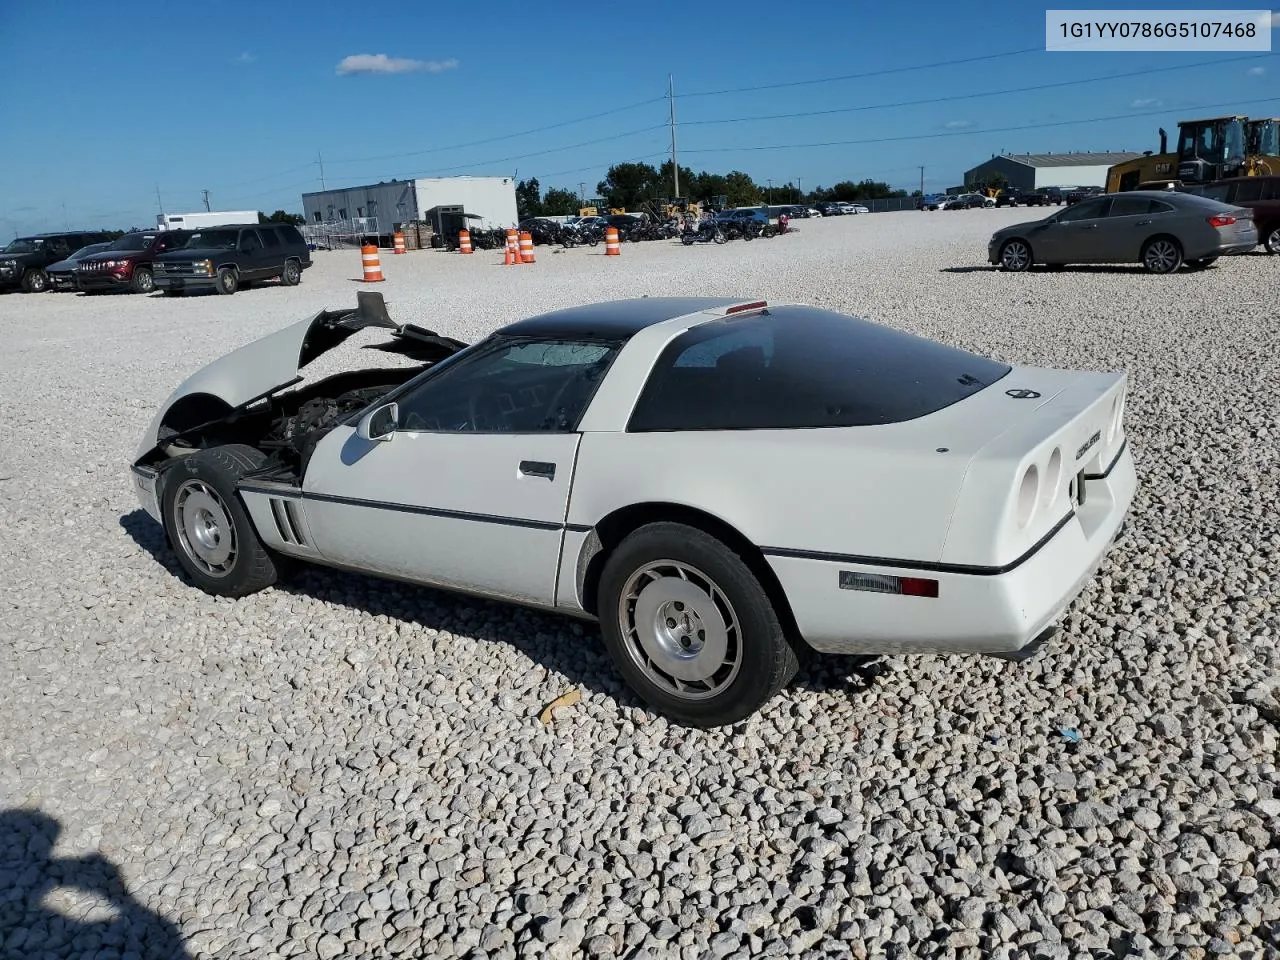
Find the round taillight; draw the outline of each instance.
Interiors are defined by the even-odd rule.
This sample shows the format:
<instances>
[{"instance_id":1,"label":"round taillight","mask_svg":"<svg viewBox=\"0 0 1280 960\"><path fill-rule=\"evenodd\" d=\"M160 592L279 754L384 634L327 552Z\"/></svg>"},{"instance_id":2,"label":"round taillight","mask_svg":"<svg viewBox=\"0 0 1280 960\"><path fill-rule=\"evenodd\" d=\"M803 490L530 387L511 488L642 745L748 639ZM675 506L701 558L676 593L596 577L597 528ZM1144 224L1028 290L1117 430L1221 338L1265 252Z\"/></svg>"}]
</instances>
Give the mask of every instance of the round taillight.
<instances>
[{"instance_id":1,"label":"round taillight","mask_svg":"<svg viewBox=\"0 0 1280 960\"><path fill-rule=\"evenodd\" d=\"M1042 505L1047 508L1053 505L1058 495L1062 472L1062 454L1060 448L1055 447L1050 457L1045 473L1043 490Z\"/></svg>"},{"instance_id":2,"label":"round taillight","mask_svg":"<svg viewBox=\"0 0 1280 960\"><path fill-rule=\"evenodd\" d=\"M1020 529L1025 528L1030 522L1035 513L1039 488L1039 473L1037 467L1033 464L1027 468L1022 477L1017 494L1016 513L1017 524Z\"/></svg>"}]
</instances>

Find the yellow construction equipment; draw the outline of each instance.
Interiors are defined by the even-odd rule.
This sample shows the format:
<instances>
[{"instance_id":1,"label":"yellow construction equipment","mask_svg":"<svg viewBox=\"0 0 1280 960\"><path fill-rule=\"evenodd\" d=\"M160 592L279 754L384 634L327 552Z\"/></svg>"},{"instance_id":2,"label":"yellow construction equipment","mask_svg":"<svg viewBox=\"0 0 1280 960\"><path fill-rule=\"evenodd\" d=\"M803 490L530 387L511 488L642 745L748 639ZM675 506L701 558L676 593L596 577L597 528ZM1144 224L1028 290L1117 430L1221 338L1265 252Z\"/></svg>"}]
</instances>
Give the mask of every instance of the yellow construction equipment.
<instances>
[{"instance_id":1,"label":"yellow construction equipment","mask_svg":"<svg viewBox=\"0 0 1280 960\"><path fill-rule=\"evenodd\" d=\"M1280 172L1280 121L1273 119L1250 120L1246 115L1228 116L1179 122L1179 132L1176 152L1167 150L1167 132L1160 130L1160 152L1111 166L1108 172L1106 187L1108 193L1144 188L1153 183L1202 184L1230 177Z\"/></svg>"}]
</instances>

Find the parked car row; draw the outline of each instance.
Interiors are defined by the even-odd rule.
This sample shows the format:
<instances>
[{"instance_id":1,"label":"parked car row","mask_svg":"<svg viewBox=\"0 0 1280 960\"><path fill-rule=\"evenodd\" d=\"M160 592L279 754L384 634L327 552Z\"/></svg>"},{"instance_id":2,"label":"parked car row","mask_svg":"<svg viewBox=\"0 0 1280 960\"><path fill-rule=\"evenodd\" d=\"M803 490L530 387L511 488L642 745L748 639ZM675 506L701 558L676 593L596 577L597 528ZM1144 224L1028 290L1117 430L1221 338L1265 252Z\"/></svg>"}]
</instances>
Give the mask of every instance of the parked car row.
<instances>
[{"instance_id":1,"label":"parked car row","mask_svg":"<svg viewBox=\"0 0 1280 960\"><path fill-rule=\"evenodd\" d=\"M71 291L93 294L111 290L148 294L158 289L170 297L195 290L210 290L229 295L260 281L278 279L284 287L299 284L303 270L312 265L309 246L294 225L271 223L219 226L193 230L161 229L129 232L114 239L102 232L72 231L18 237L0 251L0 289L19 288L28 292Z\"/></svg>"},{"instance_id":2,"label":"parked car row","mask_svg":"<svg viewBox=\"0 0 1280 960\"><path fill-rule=\"evenodd\" d=\"M1205 269L1221 257L1251 253L1260 243L1268 253L1280 254L1280 177L1239 177L1192 190L1137 190L1095 196L1075 203L1043 219L1010 225L994 232L988 244L988 261L1007 271L1024 272L1037 265L1060 267L1072 264L1140 263L1149 273L1170 274L1182 268Z\"/></svg>"}]
</instances>

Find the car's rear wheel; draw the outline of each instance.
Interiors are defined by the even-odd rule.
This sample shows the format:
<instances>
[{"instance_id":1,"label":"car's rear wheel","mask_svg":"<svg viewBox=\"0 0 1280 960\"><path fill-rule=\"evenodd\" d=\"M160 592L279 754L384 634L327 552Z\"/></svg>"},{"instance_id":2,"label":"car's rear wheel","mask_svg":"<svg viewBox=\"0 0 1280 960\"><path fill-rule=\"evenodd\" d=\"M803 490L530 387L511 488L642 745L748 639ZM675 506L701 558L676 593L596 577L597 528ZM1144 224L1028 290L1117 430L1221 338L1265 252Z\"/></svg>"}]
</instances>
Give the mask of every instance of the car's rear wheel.
<instances>
[{"instance_id":1,"label":"car's rear wheel","mask_svg":"<svg viewBox=\"0 0 1280 960\"><path fill-rule=\"evenodd\" d=\"M22 278L22 286L25 291L29 293L37 293L44 292L48 287L48 277L44 270L39 268L35 268L27 271Z\"/></svg>"},{"instance_id":2,"label":"car's rear wheel","mask_svg":"<svg viewBox=\"0 0 1280 960\"><path fill-rule=\"evenodd\" d=\"M1032 261L1032 254L1029 246L1025 241L1018 239L1008 240L1000 249L1000 264L1004 270L1014 272L1024 272L1030 268Z\"/></svg>"},{"instance_id":3,"label":"car's rear wheel","mask_svg":"<svg viewBox=\"0 0 1280 960\"><path fill-rule=\"evenodd\" d=\"M799 659L766 592L747 564L722 542L701 530L680 523L660 522L647 525L628 536L609 557L600 577L598 611L607 648L624 678L643 700L674 721L697 727L713 727L737 722L753 714L796 674Z\"/></svg>"},{"instance_id":4,"label":"car's rear wheel","mask_svg":"<svg viewBox=\"0 0 1280 960\"><path fill-rule=\"evenodd\" d=\"M1269 254L1273 254L1280 255L1280 225L1273 228L1268 232L1263 241L1263 245Z\"/></svg>"},{"instance_id":5,"label":"car's rear wheel","mask_svg":"<svg viewBox=\"0 0 1280 960\"><path fill-rule=\"evenodd\" d=\"M1158 274L1167 274L1175 272L1182 264L1183 255L1180 245L1172 237L1156 237L1149 241L1142 250L1142 261L1144 268L1147 272Z\"/></svg>"},{"instance_id":6,"label":"car's rear wheel","mask_svg":"<svg viewBox=\"0 0 1280 960\"><path fill-rule=\"evenodd\" d=\"M183 458L165 473L161 500L165 531L182 567L199 588L210 594L237 597L260 591L278 581L282 561L265 548L260 540L235 487L241 477L265 465L267 457L255 448L236 443L206 449Z\"/></svg>"},{"instance_id":7,"label":"car's rear wheel","mask_svg":"<svg viewBox=\"0 0 1280 960\"><path fill-rule=\"evenodd\" d=\"M234 294L239 287L239 278L237 273L234 269L227 267L223 267L218 270L216 280L216 289L219 294L228 295Z\"/></svg>"},{"instance_id":8,"label":"car's rear wheel","mask_svg":"<svg viewBox=\"0 0 1280 960\"><path fill-rule=\"evenodd\" d=\"M281 281L282 285L291 286L298 285L301 278L301 269L297 260L287 260L284 265L281 276Z\"/></svg>"},{"instance_id":9,"label":"car's rear wheel","mask_svg":"<svg viewBox=\"0 0 1280 960\"><path fill-rule=\"evenodd\" d=\"M135 293L150 294L155 288L153 274L151 268L141 267L137 267L133 272L131 280L131 288Z\"/></svg>"}]
</instances>

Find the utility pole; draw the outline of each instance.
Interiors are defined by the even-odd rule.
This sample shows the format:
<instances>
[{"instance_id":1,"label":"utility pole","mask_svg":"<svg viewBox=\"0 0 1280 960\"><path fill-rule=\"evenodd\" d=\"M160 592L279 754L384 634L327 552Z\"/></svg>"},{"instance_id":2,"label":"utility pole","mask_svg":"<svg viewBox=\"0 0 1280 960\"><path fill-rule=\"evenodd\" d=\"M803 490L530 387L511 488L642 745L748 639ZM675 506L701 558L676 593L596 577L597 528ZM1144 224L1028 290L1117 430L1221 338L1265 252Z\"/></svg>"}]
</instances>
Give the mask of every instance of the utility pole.
<instances>
[{"instance_id":1,"label":"utility pole","mask_svg":"<svg viewBox=\"0 0 1280 960\"><path fill-rule=\"evenodd\" d=\"M160 213L163 217L164 211L163 204L159 188L157 183L156 188L157 202L158 202Z\"/></svg>"},{"instance_id":2,"label":"utility pole","mask_svg":"<svg viewBox=\"0 0 1280 960\"><path fill-rule=\"evenodd\" d=\"M801 202L800 201L803 195L802 186L801 188L802 178L797 176L797 202Z\"/></svg>"},{"instance_id":3,"label":"utility pole","mask_svg":"<svg viewBox=\"0 0 1280 960\"><path fill-rule=\"evenodd\" d=\"M323 161L321 152L318 150L317 154L319 167L319 172L322 190L323 192L325 189L325 181L323 167Z\"/></svg>"},{"instance_id":4,"label":"utility pole","mask_svg":"<svg viewBox=\"0 0 1280 960\"><path fill-rule=\"evenodd\" d=\"M585 182L580 182L580 198L581 202L585 205Z\"/></svg>"},{"instance_id":5,"label":"utility pole","mask_svg":"<svg viewBox=\"0 0 1280 960\"><path fill-rule=\"evenodd\" d=\"M64 229L69 231L69 223L67 219L65 201L62 201L62 210L64 217Z\"/></svg>"},{"instance_id":6,"label":"utility pole","mask_svg":"<svg viewBox=\"0 0 1280 960\"><path fill-rule=\"evenodd\" d=\"M770 177L767 182L768 182L768 202L771 206L772 202L772 180Z\"/></svg>"},{"instance_id":7,"label":"utility pole","mask_svg":"<svg viewBox=\"0 0 1280 960\"><path fill-rule=\"evenodd\" d=\"M671 133L671 143L674 189L674 198L680 198L679 173L678 168L676 138L676 126L674 96L674 86L673 75L669 74L670 129Z\"/></svg>"},{"instance_id":8,"label":"utility pole","mask_svg":"<svg viewBox=\"0 0 1280 960\"><path fill-rule=\"evenodd\" d=\"M919 168L920 170L920 192L922 198L924 195L924 172L925 168L922 164Z\"/></svg>"},{"instance_id":9,"label":"utility pole","mask_svg":"<svg viewBox=\"0 0 1280 960\"><path fill-rule=\"evenodd\" d=\"M207 212L211 212L211 208L209 198L209 190L206 189L202 191L203 195L203 201Z\"/></svg>"}]
</instances>

